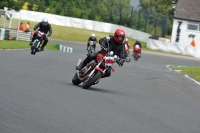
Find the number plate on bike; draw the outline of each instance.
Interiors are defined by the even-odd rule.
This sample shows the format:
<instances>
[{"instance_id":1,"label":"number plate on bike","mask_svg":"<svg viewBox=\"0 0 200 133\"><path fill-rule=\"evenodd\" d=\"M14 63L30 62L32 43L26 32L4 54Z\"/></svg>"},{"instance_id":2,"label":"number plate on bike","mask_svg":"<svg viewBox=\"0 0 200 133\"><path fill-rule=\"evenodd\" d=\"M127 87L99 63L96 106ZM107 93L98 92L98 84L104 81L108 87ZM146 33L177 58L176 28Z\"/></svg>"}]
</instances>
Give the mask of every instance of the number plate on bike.
<instances>
[{"instance_id":1,"label":"number plate on bike","mask_svg":"<svg viewBox=\"0 0 200 133\"><path fill-rule=\"evenodd\" d=\"M39 31L38 32L38 36L41 37L45 34L44 33Z\"/></svg>"},{"instance_id":2,"label":"number plate on bike","mask_svg":"<svg viewBox=\"0 0 200 133\"><path fill-rule=\"evenodd\" d=\"M93 45L93 41L90 41L89 44L92 45Z\"/></svg>"},{"instance_id":3,"label":"number plate on bike","mask_svg":"<svg viewBox=\"0 0 200 133\"><path fill-rule=\"evenodd\" d=\"M106 57L105 60L105 66L112 66L114 63L115 62L114 57Z\"/></svg>"}]
</instances>

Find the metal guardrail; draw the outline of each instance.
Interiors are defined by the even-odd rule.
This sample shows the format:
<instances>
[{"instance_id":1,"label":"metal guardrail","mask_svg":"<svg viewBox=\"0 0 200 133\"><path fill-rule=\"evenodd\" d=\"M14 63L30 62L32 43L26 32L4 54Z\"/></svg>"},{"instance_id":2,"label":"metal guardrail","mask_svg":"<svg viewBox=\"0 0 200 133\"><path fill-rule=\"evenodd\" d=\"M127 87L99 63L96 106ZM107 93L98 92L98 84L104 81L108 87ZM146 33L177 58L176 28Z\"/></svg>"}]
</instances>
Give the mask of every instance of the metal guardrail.
<instances>
[{"instance_id":1,"label":"metal guardrail","mask_svg":"<svg viewBox=\"0 0 200 133\"><path fill-rule=\"evenodd\" d=\"M15 40L13 39L17 40L30 41L31 32L26 32L14 30L10 30L10 34L13 40Z\"/></svg>"}]
</instances>

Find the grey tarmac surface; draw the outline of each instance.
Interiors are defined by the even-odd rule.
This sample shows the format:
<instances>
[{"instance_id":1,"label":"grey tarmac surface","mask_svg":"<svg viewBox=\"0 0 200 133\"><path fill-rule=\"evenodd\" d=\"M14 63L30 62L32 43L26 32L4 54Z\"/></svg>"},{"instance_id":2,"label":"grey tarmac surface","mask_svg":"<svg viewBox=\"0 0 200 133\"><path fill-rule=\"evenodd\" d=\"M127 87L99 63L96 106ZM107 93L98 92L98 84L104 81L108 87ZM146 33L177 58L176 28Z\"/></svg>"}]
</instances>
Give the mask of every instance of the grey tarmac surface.
<instances>
[{"instance_id":1,"label":"grey tarmac surface","mask_svg":"<svg viewBox=\"0 0 200 133\"><path fill-rule=\"evenodd\" d=\"M86 45L78 43L55 40L51 40L52 43L57 43L68 46L73 47L74 53L66 53L46 50L35 55L31 55L29 50L0 51L0 133L200 133L200 86L196 84L192 81L186 78L181 74L169 71L165 66L169 64L180 65L200 65L200 60L195 60L165 56L143 52L141 60L135 61L131 60L131 63L125 63L123 67L119 67L115 63L114 67L116 71L109 78L101 79L99 84L93 86L89 89L82 89L81 85L77 86L72 85L71 80L75 72L75 65L79 58L84 59L86 56Z\"/></svg>"}]
</instances>

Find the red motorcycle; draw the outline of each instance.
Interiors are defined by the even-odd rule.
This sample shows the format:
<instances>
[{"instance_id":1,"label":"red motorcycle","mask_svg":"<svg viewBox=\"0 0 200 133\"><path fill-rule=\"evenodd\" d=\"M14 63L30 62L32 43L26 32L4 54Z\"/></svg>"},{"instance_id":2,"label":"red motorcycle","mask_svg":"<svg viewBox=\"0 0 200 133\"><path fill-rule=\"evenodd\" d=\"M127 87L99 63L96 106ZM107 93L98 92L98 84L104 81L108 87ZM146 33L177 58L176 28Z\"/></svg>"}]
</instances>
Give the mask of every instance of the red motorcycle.
<instances>
[{"instance_id":1,"label":"red motorcycle","mask_svg":"<svg viewBox=\"0 0 200 133\"><path fill-rule=\"evenodd\" d=\"M140 58L141 53L141 49L139 45L135 45L133 49L133 54L134 60L138 60L139 56Z\"/></svg>"},{"instance_id":2,"label":"red motorcycle","mask_svg":"<svg viewBox=\"0 0 200 133\"><path fill-rule=\"evenodd\" d=\"M120 66L119 60L120 60L117 56L113 54L115 52L111 51L106 53L101 53L97 55L96 59L95 59L90 62L83 68L79 71L78 67L82 62L80 58L76 66L76 71L75 75L72 80L72 83L75 85L79 85L82 81L83 83L82 87L85 89L86 89L98 83L100 79L104 77L106 73L107 70L110 69L111 69L113 73L115 71L112 66L116 61Z\"/></svg>"}]
</instances>

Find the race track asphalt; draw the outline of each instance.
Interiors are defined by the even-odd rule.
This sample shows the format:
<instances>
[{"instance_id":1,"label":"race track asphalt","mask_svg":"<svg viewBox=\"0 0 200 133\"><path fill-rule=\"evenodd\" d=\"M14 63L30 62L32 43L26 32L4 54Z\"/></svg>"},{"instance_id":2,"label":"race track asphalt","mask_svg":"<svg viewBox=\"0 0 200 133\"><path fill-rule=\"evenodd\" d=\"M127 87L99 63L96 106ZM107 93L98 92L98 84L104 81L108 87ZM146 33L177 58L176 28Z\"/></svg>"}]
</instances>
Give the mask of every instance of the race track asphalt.
<instances>
[{"instance_id":1,"label":"race track asphalt","mask_svg":"<svg viewBox=\"0 0 200 133\"><path fill-rule=\"evenodd\" d=\"M84 59L86 56L86 45L79 43L55 40L51 40L50 43L60 44L74 48L73 53L68 53L46 50L35 55L31 55L29 49L23 50L16 50L0 51L0 133L199 133L200 131L200 86L182 75L168 70L165 66L170 64L177 65L200 65L200 61L183 58L172 57L159 55L143 52L141 60L133 61L133 57L130 63L125 63L123 67L119 67L115 63L114 67L116 71L108 78L101 79L99 83L89 89L82 89L81 85L75 87L72 83L71 80L75 72L75 66L79 58Z\"/></svg>"}]
</instances>

